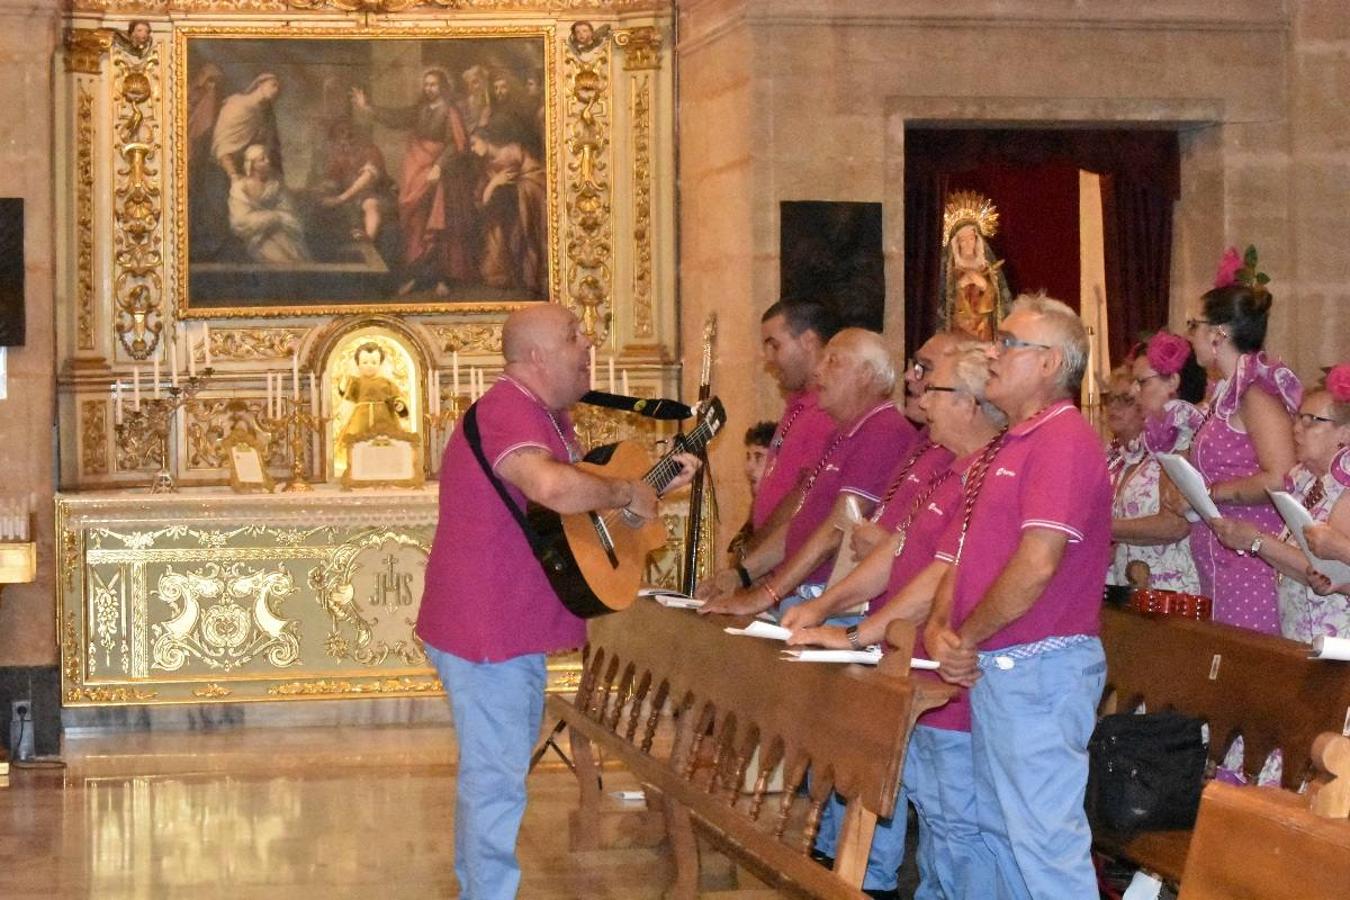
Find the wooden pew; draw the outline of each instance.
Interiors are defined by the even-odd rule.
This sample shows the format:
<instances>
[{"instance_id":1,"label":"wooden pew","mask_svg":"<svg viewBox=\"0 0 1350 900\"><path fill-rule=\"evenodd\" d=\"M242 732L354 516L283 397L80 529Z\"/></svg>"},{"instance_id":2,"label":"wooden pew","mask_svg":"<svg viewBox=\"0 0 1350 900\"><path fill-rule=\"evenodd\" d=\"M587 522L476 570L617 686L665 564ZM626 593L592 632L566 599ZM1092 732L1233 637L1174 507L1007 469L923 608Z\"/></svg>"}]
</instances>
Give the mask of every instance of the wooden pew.
<instances>
[{"instance_id":1,"label":"wooden pew","mask_svg":"<svg viewBox=\"0 0 1350 900\"><path fill-rule=\"evenodd\" d=\"M1314 761L1324 776L1332 776L1309 797L1281 789L1240 787L1212 781L1204 791L1193 839L1190 844L1179 900L1334 900L1350 895L1350 743L1350 739L1328 733L1319 737L1313 748Z\"/></svg>"},{"instance_id":2,"label":"wooden pew","mask_svg":"<svg viewBox=\"0 0 1350 900\"><path fill-rule=\"evenodd\" d=\"M910 729L920 712L945 703L953 689L907 678L914 634L902 623L887 635L898 648L877 667L792 663L780 659L781 643L725 634L724 626L747 624L745 619L720 616L701 617L642 599L626 612L591 621L582 679L574 699L554 694L548 701L550 711L568 724L581 797L573 823L574 844L605 831L599 823L605 803L598 781L595 748L620 761L645 784L649 797L659 794L676 870L675 897L694 897L700 892L696 829L766 883L802 896L863 899L860 888L876 819L892 815ZM831 788L848 800L833 872L820 866L808 856ZM771 772L783 763L785 791L770 801L765 791ZM752 791L741 791L749 761L758 749L759 773ZM797 795L809 768L811 775L808 796Z\"/></svg>"},{"instance_id":3,"label":"wooden pew","mask_svg":"<svg viewBox=\"0 0 1350 900\"><path fill-rule=\"evenodd\" d=\"M1103 610L1102 635L1108 666L1104 713L1130 711L1142 700L1149 711L1173 710L1207 720L1210 727L1210 758L1217 765L1236 734L1244 735L1244 771L1254 775L1272 750L1278 747L1284 754L1283 786L1295 790L1310 770L1309 749L1320 732L1340 733L1350 725L1350 664L1309 660L1306 644L1226 626L1171 617L1147 616L1106 606ZM1189 829L1141 833L1127 839L1107 834L1094 835L1099 849L1127 859L1175 883L1182 877L1192 833Z\"/></svg>"}]
</instances>

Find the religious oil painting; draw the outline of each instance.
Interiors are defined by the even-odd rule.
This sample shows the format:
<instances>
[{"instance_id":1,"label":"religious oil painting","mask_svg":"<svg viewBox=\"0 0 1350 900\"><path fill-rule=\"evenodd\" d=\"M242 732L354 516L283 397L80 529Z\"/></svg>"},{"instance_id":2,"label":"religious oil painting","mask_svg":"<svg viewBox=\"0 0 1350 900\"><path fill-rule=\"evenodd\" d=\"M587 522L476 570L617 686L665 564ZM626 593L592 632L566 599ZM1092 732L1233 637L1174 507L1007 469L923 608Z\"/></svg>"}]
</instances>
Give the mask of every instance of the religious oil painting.
<instances>
[{"instance_id":1,"label":"religious oil painting","mask_svg":"<svg viewBox=\"0 0 1350 900\"><path fill-rule=\"evenodd\" d=\"M555 274L556 197L551 170L550 105L553 59L548 29L497 28L480 31L321 32L183 29L177 40L174 157L182 312L188 315L304 315L367 310L449 310L547 300Z\"/></svg>"}]
</instances>

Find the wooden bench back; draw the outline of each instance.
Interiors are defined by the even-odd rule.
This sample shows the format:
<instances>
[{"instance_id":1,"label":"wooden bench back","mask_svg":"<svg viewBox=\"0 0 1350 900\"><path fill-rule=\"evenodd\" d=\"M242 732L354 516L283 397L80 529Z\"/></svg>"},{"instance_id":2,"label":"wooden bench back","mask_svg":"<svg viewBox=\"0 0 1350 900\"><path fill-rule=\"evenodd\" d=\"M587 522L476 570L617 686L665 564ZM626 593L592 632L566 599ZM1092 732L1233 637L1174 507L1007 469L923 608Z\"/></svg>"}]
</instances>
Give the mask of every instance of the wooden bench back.
<instances>
[{"instance_id":1,"label":"wooden bench back","mask_svg":"<svg viewBox=\"0 0 1350 900\"><path fill-rule=\"evenodd\" d=\"M1256 773L1272 750L1279 747L1284 755L1283 784L1295 789L1309 769L1308 752L1319 732L1341 733L1350 723L1350 663L1309 660L1306 645L1233 627L1172 617L1152 617L1108 607L1103 609L1102 637L1107 659L1107 704L1120 712L1128 711L1142 698L1149 711L1173 710L1205 719L1210 725L1210 758L1219 762L1235 733L1244 735L1244 771Z\"/></svg>"},{"instance_id":2,"label":"wooden bench back","mask_svg":"<svg viewBox=\"0 0 1350 900\"><path fill-rule=\"evenodd\" d=\"M647 700L658 696L700 719L740 765L758 748L762 758L787 759L787 773L808 766L846 798L859 797L865 808L885 818L893 812L910 725L921 711L944 703L951 690L898 677L908 672L908 654L904 654L903 669L786 662L780 659L783 643L725 633L726 626L745 626L747 619L722 616L701 617L689 611L664 608L653 602L642 602L623 614L594 619L589 629L585 668L576 703L617 726L620 696L641 692ZM630 721L635 704L627 703Z\"/></svg>"}]
</instances>

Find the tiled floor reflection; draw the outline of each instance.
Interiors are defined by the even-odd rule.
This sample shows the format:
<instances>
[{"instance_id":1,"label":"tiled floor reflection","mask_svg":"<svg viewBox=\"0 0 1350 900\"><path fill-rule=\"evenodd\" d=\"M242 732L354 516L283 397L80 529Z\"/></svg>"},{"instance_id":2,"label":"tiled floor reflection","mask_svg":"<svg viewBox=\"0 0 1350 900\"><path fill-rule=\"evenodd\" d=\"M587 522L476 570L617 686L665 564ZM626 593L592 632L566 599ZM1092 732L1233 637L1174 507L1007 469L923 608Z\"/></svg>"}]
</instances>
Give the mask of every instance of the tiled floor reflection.
<instances>
[{"instance_id":1,"label":"tiled floor reflection","mask_svg":"<svg viewBox=\"0 0 1350 900\"><path fill-rule=\"evenodd\" d=\"M255 729L219 734L132 734L67 741L65 771L14 770L0 795L0 898L376 898L457 897L451 865L453 814L453 732L446 727ZM669 882L670 866L662 851L630 850L574 854L567 847L567 818L576 801L575 779L552 759L531 777L531 798L520 840L524 898L657 898ZM607 790L634 786L624 774L607 772Z\"/></svg>"}]
</instances>

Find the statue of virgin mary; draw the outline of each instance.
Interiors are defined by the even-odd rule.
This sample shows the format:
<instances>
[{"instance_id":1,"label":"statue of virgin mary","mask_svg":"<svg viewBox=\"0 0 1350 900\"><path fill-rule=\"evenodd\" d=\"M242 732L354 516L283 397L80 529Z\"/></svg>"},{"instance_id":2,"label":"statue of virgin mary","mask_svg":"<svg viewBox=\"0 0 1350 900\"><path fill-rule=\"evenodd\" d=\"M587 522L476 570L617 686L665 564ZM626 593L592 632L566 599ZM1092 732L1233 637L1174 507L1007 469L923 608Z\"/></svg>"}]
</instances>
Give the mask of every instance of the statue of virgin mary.
<instances>
[{"instance_id":1,"label":"statue of virgin mary","mask_svg":"<svg viewBox=\"0 0 1350 900\"><path fill-rule=\"evenodd\" d=\"M1011 301L1011 293L1002 269L1003 261L996 258L987 241L997 233L998 212L990 200L974 192L958 192L949 196L944 209L943 234L943 264L941 269L942 323L945 328L965 331L981 341L992 341Z\"/></svg>"}]
</instances>

